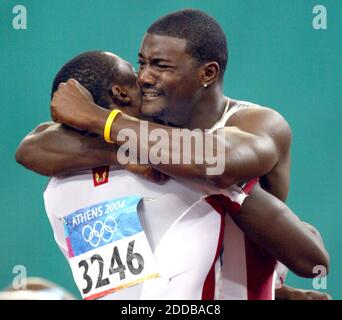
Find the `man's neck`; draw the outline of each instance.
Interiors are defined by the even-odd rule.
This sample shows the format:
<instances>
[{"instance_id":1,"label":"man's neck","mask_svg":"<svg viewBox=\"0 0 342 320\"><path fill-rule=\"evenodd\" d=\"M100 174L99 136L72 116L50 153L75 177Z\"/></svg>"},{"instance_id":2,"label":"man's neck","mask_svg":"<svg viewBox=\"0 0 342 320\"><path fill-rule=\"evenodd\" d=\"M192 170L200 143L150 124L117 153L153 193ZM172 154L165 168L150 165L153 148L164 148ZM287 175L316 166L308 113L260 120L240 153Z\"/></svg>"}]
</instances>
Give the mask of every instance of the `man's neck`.
<instances>
[{"instance_id":1,"label":"man's neck","mask_svg":"<svg viewBox=\"0 0 342 320\"><path fill-rule=\"evenodd\" d=\"M227 101L222 92L221 88L218 85L214 88L208 88L207 92L202 96L200 101L196 105L194 108L189 122L183 126L187 128L192 129L198 128L203 130L211 128L222 116L226 106Z\"/></svg>"}]
</instances>

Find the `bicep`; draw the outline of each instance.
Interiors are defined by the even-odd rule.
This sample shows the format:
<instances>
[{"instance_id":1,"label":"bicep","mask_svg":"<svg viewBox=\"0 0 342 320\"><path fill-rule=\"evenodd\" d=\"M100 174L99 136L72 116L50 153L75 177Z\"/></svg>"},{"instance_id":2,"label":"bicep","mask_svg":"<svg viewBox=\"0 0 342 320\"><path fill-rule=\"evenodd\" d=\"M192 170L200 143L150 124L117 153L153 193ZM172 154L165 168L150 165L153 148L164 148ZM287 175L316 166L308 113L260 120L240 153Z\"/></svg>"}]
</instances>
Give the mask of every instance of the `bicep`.
<instances>
[{"instance_id":1,"label":"bicep","mask_svg":"<svg viewBox=\"0 0 342 320\"><path fill-rule=\"evenodd\" d=\"M30 165L31 163L30 159L30 155L32 155L36 152L42 137L44 136L46 131L55 127L59 125L53 122L45 122L40 124L23 138L24 139L20 142L15 155L16 161L21 164L30 169Z\"/></svg>"},{"instance_id":2,"label":"bicep","mask_svg":"<svg viewBox=\"0 0 342 320\"><path fill-rule=\"evenodd\" d=\"M225 156L226 166L225 174L222 178L228 178L235 182L256 177L260 177L270 172L279 162L282 157L289 152L291 137L290 129L287 123L280 114L273 110L259 107L261 108L249 108L238 112L230 118L224 130Z\"/></svg>"},{"instance_id":3,"label":"bicep","mask_svg":"<svg viewBox=\"0 0 342 320\"><path fill-rule=\"evenodd\" d=\"M255 177L259 177L271 171L278 161L278 151L274 140L268 134L253 133L247 132L235 127L225 129L226 157L226 172L238 181L248 179Z\"/></svg>"}]
</instances>

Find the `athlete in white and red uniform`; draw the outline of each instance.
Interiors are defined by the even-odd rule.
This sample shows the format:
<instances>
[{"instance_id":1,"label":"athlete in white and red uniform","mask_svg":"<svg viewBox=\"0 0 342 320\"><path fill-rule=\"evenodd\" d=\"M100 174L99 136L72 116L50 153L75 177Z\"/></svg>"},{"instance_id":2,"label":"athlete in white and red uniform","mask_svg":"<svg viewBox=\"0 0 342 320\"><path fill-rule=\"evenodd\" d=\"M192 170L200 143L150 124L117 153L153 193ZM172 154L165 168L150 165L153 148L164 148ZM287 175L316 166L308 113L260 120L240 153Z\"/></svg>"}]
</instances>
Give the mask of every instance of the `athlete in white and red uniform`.
<instances>
[{"instance_id":1,"label":"athlete in white and red uniform","mask_svg":"<svg viewBox=\"0 0 342 320\"><path fill-rule=\"evenodd\" d=\"M198 128L208 128L225 114L224 107L227 103L226 98L221 97L222 81L212 63L205 65L205 73L198 73L201 77L194 79L190 69L183 70L183 66L202 68L202 64L193 62L195 58L184 49L187 40L147 34L140 54L141 66L139 77L144 93L144 101L143 108L144 112L165 108L159 115L161 120L179 127ZM208 177L203 170L196 165L181 165L173 166L153 165L156 169L178 177L201 181L206 185L212 184L227 187L246 178L264 174L272 169L271 173L267 174L268 186L272 193L284 195L284 192L279 192L279 184L273 183L277 177L286 178L277 180L287 191L287 171L289 145L284 137L284 121L274 111L263 108L246 108L251 110L238 112L225 125L227 154L224 174L216 177ZM112 164L113 158L113 145L106 145L97 139L74 135L58 126L45 124L30 135L25 140L17 154L17 159L31 169L46 175L56 175L82 168L89 168L105 164ZM274 207L272 196L268 194L265 201L253 206L254 188L253 193L246 201L239 214L234 217L235 221L253 240L260 244L300 274L306 276L312 276L312 264L327 264L325 252L313 244L302 229L301 223L293 218L278 224L272 224L271 214ZM56 119L71 126L84 129L102 136L104 123L108 115L107 111L94 105L90 94L76 82L72 80L61 85L52 102L52 113ZM273 270L266 268L266 275L261 277L253 277L250 259L230 259L232 267L236 262L247 264L239 276L229 275L225 278L233 284L237 284L239 291L226 297L251 298L262 297L264 281L269 284ZM205 291L204 298L224 297L224 289L215 296L215 288L225 288L228 282L216 280L217 286L212 284L220 264L216 263L211 266ZM128 127L138 132L139 120L122 115L116 120L111 132L111 139L117 143L117 132ZM179 65L174 72L164 72L158 61L152 57L157 53L161 57L165 57L175 65ZM113 92L126 105L134 100L127 88L117 91L118 85L114 85ZM235 201L218 199L216 207L218 212L230 211L228 206L237 207ZM254 252L240 233L239 241L242 249L239 254L243 256L248 252ZM284 218L285 207L277 204L274 212L282 211L277 220ZM150 123L150 129L160 128L170 133L172 128ZM300 233L301 243L312 244L298 248L296 240ZM222 254L224 269L228 250L226 245ZM259 286L253 285L253 280L261 279ZM279 225L287 231L285 236L279 229ZM232 108L237 104L233 102L227 106ZM217 258L221 252L220 247L216 251ZM281 143L283 150L275 149ZM194 84L190 88L184 84ZM214 202L215 198L211 197L209 201ZM249 202L248 211L244 209ZM261 212L256 212L258 208L262 208ZM261 255L254 255L257 259ZM262 219L263 225L259 223Z\"/></svg>"},{"instance_id":2,"label":"athlete in white and red uniform","mask_svg":"<svg viewBox=\"0 0 342 320\"><path fill-rule=\"evenodd\" d=\"M274 295L273 275L275 260L267 255L259 255L263 252L256 245L246 238L244 234L236 225L230 215L235 215L256 181L252 180L242 187L235 185L225 190L218 190L213 188L181 182L172 179L157 188L155 184L124 170L110 170L106 183L94 186L94 172L88 170L68 177L51 179L44 194L46 210L53 229L56 241L67 258L67 249L62 218L66 215L79 209L100 202L129 195L138 195L143 197L144 204L138 210L141 222L155 256L161 277L107 296L107 299L273 299ZM216 130L221 126L236 112L251 104L242 102L229 109L229 101L221 119L211 130ZM217 195L207 197L208 193ZM64 195L72 195L69 199ZM102 176L101 171L96 174Z\"/></svg>"},{"instance_id":3,"label":"athlete in white and red uniform","mask_svg":"<svg viewBox=\"0 0 342 320\"><path fill-rule=\"evenodd\" d=\"M193 197L187 194L194 191L184 191L185 185L176 188L176 192L180 190L179 199L170 193L162 196L165 212L159 212L149 221L141 217L142 223L147 230L147 236L151 244L153 251L157 254L158 242L174 221L186 211L187 207L196 202L199 196L215 193L219 194L206 199L216 210L216 212L204 205L210 219L213 219L215 227L208 230L206 224L204 229L198 233L199 237L195 239L189 250L191 254L195 252L194 248L196 244L204 235L209 236L210 241L207 241L206 248L210 245L212 254L206 262L206 267L200 271L199 282L194 281L194 287L188 286L191 292L196 286L196 298L210 299L214 298L221 299L269 299L273 297L272 282L274 267L274 259L265 254L250 241L245 236L230 217L228 214L225 218L225 242L222 255L222 248L221 241L217 240L223 238L223 215L224 212L234 215L246 197L246 193L252 184L246 184L244 192L241 187L235 186L230 190L231 196L225 197L221 196L226 192L218 189L211 191L208 185L203 184L203 191ZM251 214L248 219L254 220L252 228L257 230L257 240L254 233L255 242L267 235L267 239L272 239L272 243L267 243L268 248L272 248L274 243L274 247L282 248L283 240L279 233L273 234L273 229L279 228L279 221L282 229L291 230L294 226L296 231L291 233L290 241L285 242L293 248L289 256L282 256L285 262L289 262L295 256L301 255L301 251L308 255L307 258L315 255L317 248L312 246L312 240L306 236L302 237L305 231L297 228L302 228L302 224L296 222L293 226L293 221L289 224L287 220L282 220L289 209L283 205L282 209L272 198L268 193L264 192L267 196L263 202L269 212L264 217L264 210L266 214L266 208L259 204L252 206ZM82 206L89 204L89 202L77 204L77 196L78 190L88 190L83 187L76 187L77 192L71 192L76 189L71 189L56 193L52 192L65 187L63 180L57 178L53 178L45 194L46 206L55 234L57 241L62 249L66 249L63 230L61 222L58 218L61 215L66 215L76 208ZM198 222L198 226L203 226L201 222L191 217L196 217L196 213L193 209L198 207L194 206L191 210L176 223L172 233L174 237L165 237L178 249L185 245L183 240L180 244L177 242L180 238L175 232L181 232L187 229L182 226L187 226L192 230L195 226L185 222ZM150 288L152 285L152 289L144 292L153 295L156 289L163 290L167 287L171 289L172 284L166 281L163 286L154 287L152 284L162 280L163 278L157 280L151 280L146 282L142 285L138 285L139 291L143 287ZM93 178L89 171L85 180L90 189L86 194L82 194L82 201L89 201L92 192ZM75 201L75 206L63 211L56 212L56 208L60 208L61 204L65 204L65 195L72 195L72 201ZM132 289L135 297L140 297L147 298L148 296L141 296L139 292L133 291L138 289L129 288L120 292L120 298L124 299L125 292L131 297L129 293ZM170 204L181 204L175 215L171 214L175 211L170 210ZM55 131L55 125L51 125L51 131L52 137L58 137L58 131ZM73 139L75 144L79 140L78 136L68 134L67 140ZM269 226L260 228L259 222L266 219L269 223ZM238 221L240 227L241 223L240 217L244 217L246 213L233 216ZM117 196L112 191L104 198L111 199ZM153 222L160 223L163 228L155 227L152 232ZM299 248L297 247L299 233L303 247ZM154 184L150 185L149 192L159 186ZM278 221L276 225L271 225L275 216ZM223 273L221 270L219 260L223 260ZM146 201L149 207L153 208L153 202ZM43 135L40 132L33 133L34 137ZM119 195L125 183L120 183ZM135 190L132 185L132 188L128 188L128 194ZM248 234L254 236L250 229L246 229ZM182 295L174 295L175 299L183 297ZM261 212L255 212L255 209L261 207ZM69 181L72 187L72 178L68 177ZM161 298L162 294L159 294L156 298ZM293 269L296 270L296 265L292 265ZM274 216L270 217L270 213L274 213ZM208 254L207 250L200 253L204 253ZM173 277L169 278L165 278L172 281ZM191 255L190 262L194 260ZM182 260L186 261L183 254ZM40 161L45 157L39 157ZM71 162L65 162L68 166ZM142 190L142 196L146 192ZM308 240L311 245L307 246ZM188 237L186 233L184 240ZM133 176L135 181L137 176ZM216 213L221 213L221 217ZM168 289L169 294L173 294ZM164 220L161 224L160 219ZM88 152L92 152L91 148ZM199 202L203 204L203 200ZM290 244L294 241L294 245ZM272 251L277 255L276 251Z\"/></svg>"},{"instance_id":4,"label":"athlete in white and red uniform","mask_svg":"<svg viewBox=\"0 0 342 320\"><path fill-rule=\"evenodd\" d=\"M207 199L217 211L223 213L224 217L225 229L223 247L222 290L222 298L232 300L242 299L243 300L269 300L274 299L275 280L274 269L276 259L264 251L247 237L241 229L237 226L232 217L239 212L242 203L237 201L232 198L220 196L217 196ZM227 122L235 113L248 107L256 108L261 106L245 101L238 101L230 108L230 98L227 98L227 102L225 110L222 117L211 129L212 132L225 126ZM244 193L248 195L256 182L254 178L243 186Z\"/></svg>"},{"instance_id":5,"label":"athlete in white and red uniform","mask_svg":"<svg viewBox=\"0 0 342 320\"><path fill-rule=\"evenodd\" d=\"M254 220L254 223L246 223L245 214L233 218L241 230L247 230L250 239L261 245L271 254L266 253L248 239L244 235L227 215L225 233L227 237L223 246L223 267L224 273L222 277L222 292L215 295L216 290L220 285L219 277L215 279L215 274L220 268L217 261L209 275L210 283L218 283L213 290L213 284L210 288L211 294L206 297L212 297L236 299L272 299L274 295L273 285L274 269L276 261L271 255L276 256L288 266L293 269L302 270L297 273L307 277L312 277L312 266L318 262L326 264L326 255L321 245L317 243L317 239L313 240L313 236L298 219L293 216L282 224L271 224L277 220L285 218L284 211L290 211L280 201L276 206L274 200L267 199L258 203L255 207L249 205L249 219ZM53 111L57 119L70 125L90 131L99 135L103 132L107 117L110 112L96 107L89 99L89 93L74 80L70 80L58 90L52 101ZM239 153L247 152L256 167L265 164L255 155L257 151L243 144L245 139L255 139L251 133L243 132L234 127L226 127L227 123L231 123L230 118L235 119L247 110L253 115L259 115L259 109L266 109L250 103L235 101L231 104L228 98L224 98L225 106L220 118L211 126L213 131L224 126L225 135L224 140L225 146L235 145L230 141L230 137L236 136L236 143L242 139L236 153L228 153L225 164L229 169L231 157L235 157L233 170L237 170L239 166ZM192 176L198 180L204 179L211 180L206 174L195 165L174 165L169 165L158 164L153 166L168 174L186 178L190 181ZM118 133L125 128L131 128L139 139L139 133L140 127L139 120L122 115L116 120L110 134L111 141L120 145L124 143L118 139ZM231 199L219 197L217 203L216 210L223 213L228 210L232 215L232 209L237 206ZM217 186L224 185L231 186L231 175L222 175L215 178ZM165 130L168 138L172 137L172 128L152 123L148 129L150 135L151 128ZM265 214L261 224L252 213L264 206ZM298 243L292 241L299 235L309 245L298 249ZM260 142L251 142L256 149L260 148L267 158L269 154L264 150L265 146ZM172 141L166 141L161 149L167 153ZM230 250L228 246L233 243L234 238L239 243ZM282 213L271 217L272 211L279 212L279 208ZM278 228L286 226L288 230L284 233ZM270 138L262 135L266 142L271 144ZM279 173L276 168L274 174L281 174L281 167L279 163ZM235 228L235 235L232 239L228 238ZM273 175L269 176L268 183L273 183ZM154 38L150 37L148 41L154 42ZM92 118L91 124L86 120ZM152 146L152 145L148 145L148 152ZM240 160L244 164L243 156ZM191 157L195 159L195 153ZM203 183L207 186L211 183ZM282 165L287 166L288 162ZM209 292L209 288L204 291ZM230 258L229 254L233 254Z\"/></svg>"},{"instance_id":6,"label":"athlete in white and red uniform","mask_svg":"<svg viewBox=\"0 0 342 320\"><path fill-rule=\"evenodd\" d=\"M110 170L107 182L94 187L93 174L91 170L68 177L51 179L44 194L45 205L47 213L53 229L56 241L65 256L68 257L63 224L63 217L70 213L87 206L114 198L118 198L130 195L136 195L143 196L143 203L138 210L139 217L156 260L161 277L109 295L106 299L213 299L215 291L221 288L215 288L215 271L214 266L219 259L222 247L224 220L221 209L216 210L211 199L206 200L206 195L172 179L157 188L155 184L124 170ZM236 186L225 192L226 196L236 203L240 203L246 196L242 188ZM234 290L229 290L232 295Z\"/></svg>"}]
</instances>

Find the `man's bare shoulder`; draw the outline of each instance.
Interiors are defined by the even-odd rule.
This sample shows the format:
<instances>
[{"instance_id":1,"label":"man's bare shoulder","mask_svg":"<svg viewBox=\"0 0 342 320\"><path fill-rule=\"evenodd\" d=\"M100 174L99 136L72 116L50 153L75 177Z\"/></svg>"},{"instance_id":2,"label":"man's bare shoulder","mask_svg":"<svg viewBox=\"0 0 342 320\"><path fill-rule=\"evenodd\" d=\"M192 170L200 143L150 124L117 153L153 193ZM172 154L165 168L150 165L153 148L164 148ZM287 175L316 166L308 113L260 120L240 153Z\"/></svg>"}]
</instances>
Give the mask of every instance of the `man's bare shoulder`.
<instances>
[{"instance_id":1,"label":"man's bare shoulder","mask_svg":"<svg viewBox=\"0 0 342 320\"><path fill-rule=\"evenodd\" d=\"M225 127L236 127L241 130L249 133L262 136L266 135L269 136L277 142L277 145L283 149L287 149L290 147L292 136L290 126L284 117L277 111L273 108L251 104L246 107L242 108L233 114L228 120ZM231 103L230 108L231 108L239 102L234 99Z\"/></svg>"}]
</instances>

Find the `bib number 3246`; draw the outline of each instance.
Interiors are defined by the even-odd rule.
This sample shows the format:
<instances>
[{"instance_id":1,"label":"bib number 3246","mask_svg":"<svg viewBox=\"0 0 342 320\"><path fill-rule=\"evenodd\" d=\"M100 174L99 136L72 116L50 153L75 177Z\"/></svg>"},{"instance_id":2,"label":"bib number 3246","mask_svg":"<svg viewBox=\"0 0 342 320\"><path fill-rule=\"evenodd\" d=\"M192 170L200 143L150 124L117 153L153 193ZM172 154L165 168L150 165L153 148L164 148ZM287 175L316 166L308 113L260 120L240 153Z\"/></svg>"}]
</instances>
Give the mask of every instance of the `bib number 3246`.
<instances>
[{"instance_id":1,"label":"bib number 3246","mask_svg":"<svg viewBox=\"0 0 342 320\"><path fill-rule=\"evenodd\" d=\"M158 276L153 255L139 220L136 209L140 197L131 196L100 203L93 206L81 209L65 217L65 230L69 256L69 261L75 281L84 299L95 299L118 290L134 285Z\"/></svg>"}]
</instances>

